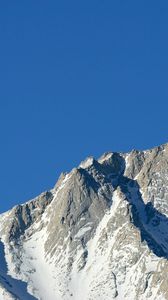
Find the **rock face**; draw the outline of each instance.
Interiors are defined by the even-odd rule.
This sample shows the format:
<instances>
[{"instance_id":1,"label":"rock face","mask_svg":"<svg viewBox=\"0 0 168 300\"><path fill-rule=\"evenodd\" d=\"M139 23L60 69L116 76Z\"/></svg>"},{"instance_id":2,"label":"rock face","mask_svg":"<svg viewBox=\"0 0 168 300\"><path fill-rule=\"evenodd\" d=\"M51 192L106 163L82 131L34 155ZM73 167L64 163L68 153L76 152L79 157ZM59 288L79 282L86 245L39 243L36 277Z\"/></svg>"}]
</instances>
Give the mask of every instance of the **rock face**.
<instances>
[{"instance_id":1,"label":"rock face","mask_svg":"<svg viewBox=\"0 0 168 300\"><path fill-rule=\"evenodd\" d=\"M0 246L0 299L14 299L29 300L33 299L50 300L109 300L113 299L120 300L143 300L168 299L168 289L167 285L168 279L168 144L146 151L132 151L128 153L105 153L98 161L92 157L88 158L68 174L62 174L53 189L22 205L17 206L0 216L0 235L1 239Z\"/></svg>"}]
</instances>

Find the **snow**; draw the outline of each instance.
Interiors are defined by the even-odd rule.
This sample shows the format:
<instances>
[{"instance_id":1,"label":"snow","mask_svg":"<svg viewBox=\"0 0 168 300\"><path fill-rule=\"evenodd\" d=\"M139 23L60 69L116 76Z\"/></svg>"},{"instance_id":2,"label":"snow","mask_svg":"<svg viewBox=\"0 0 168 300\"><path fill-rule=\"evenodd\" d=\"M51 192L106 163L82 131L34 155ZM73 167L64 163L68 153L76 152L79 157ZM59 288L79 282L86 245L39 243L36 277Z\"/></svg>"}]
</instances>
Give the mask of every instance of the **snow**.
<instances>
[{"instance_id":1,"label":"snow","mask_svg":"<svg viewBox=\"0 0 168 300\"><path fill-rule=\"evenodd\" d=\"M44 225L47 218L47 212L50 208L52 202L48 205L47 209L43 215L41 221L33 225L36 231L23 245L23 253L22 258L23 262L27 262L22 264L21 268L21 272L27 276L28 280L28 291L34 294L38 299L43 300L61 300L61 298L57 284L56 278L57 274L56 268L55 264L53 260L46 256L44 246L48 236L47 231L47 226L41 226L43 223ZM71 174L67 174L61 184L57 189L54 195L53 201L56 200L60 192L71 177ZM43 228L39 231L38 228Z\"/></svg>"},{"instance_id":2,"label":"snow","mask_svg":"<svg viewBox=\"0 0 168 300\"><path fill-rule=\"evenodd\" d=\"M14 300L17 298L14 296L11 295L13 294L10 294L1 284L0 289L0 299L3 300Z\"/></svg>"},{"instance_id":3,"label":"snow","mask_svg":"<svg viewBox=\"0 0 168 300\"><path fill-rule=\"evenodd\" d=\"M86 232L91 230L93 228L88 224L84 226L83 226L75 236L75 239L81 238L81 236L83 236Z\"/></svg>"},{"instance_id":4,"label":"snow","mask_svg":"<svg viewBox=\"0 0 168 300\"><path fill-rule=\"evenodd\" d=\"M45 256L44 245L47 238L47 234L45 230L45 229L35 233L32 237L32 238L25 242L23 246L23 261L28 263L22 265L21 268L22 273L28 275L26 276L30 277L31 281L29 281L28 289L29 291L34 293L38 299L50 299L54 300L55 298L55 282L53 274L54 269L52 265L50 265L50 263L46 261ZM31 277L29 274L29 272L31 272Z\"/></svg>"},{"instance_id":5,"label":"snow","mask_svg":"<svg viewBox=\"0 0 168 300\"><path fill-rule=\"evenodd\" d=\"M61 184L56 190L54 194L54 197L52 201L54 201L57 197L59 192L63 189L65 185L68 181L72 175L70 172L68 175L67 173Z\"/></svg>"},{"instance_id":6,"label":"snow","mask_svg":"<svg viewBox=\"0 0 168 300\"><path fill-rule=\"evenodd\" d=\"M108 275L108 260L109 252L111 248L109 247L105 247L107 250L104 255L101 248L99 244L100 240L106 229L107 225L111 218L115 213L118 206L121 200L119 196L117 191L113 194L112 205L109 211L105 214L103 218L100 222L95 233L94 237L89 241L87 245L88 257L86 264L85 269L78 273L77 271L78 267L78 263L74 266L71 277L71 281L70 288L72 292L73 296L73 300L81 300L92 299L90 295L89 295L93 281L97 280L100 275L99 279L102 284L97 290L93 299L102 300L102 295L99 290L107 289L103 291L106 295L105 300L111 300L111 288L106 288L106 279ZM78 255L76 258L76 263L79 259L83 252L82 249L79 249ZM115 240L115 237L111 237L113 238L109 242L111 246ZM113 284L113 282L109 280L108 284ZM104 271L102 273L102 267ZM92 285L92 289L95 287ZM99 293L101 294L99 297Z\"/></svg>"},{"instance_id":7,"label":"snow","mask_svg":"<svg viewBox=\"0 0 168 300\"><path fill-rule=\"evenodd\" d=\"M125 172L130 166L130 164L129 159L131 155L130 153L126 155L125 160Z\"/></svg>"},{"instance_id":8,"label":"snow","mask_svg":"<svg viewBox=\"0 0 168 300\"><path fill-rule=\"evenodd\" d=\"M104 162L108 160L112 157L113 153L109 153L105 155L98 160L98 162L102 164Z\"/></svg>"},{"instance_id":9,"label":"snow","mask_svg":"<svg viewBox=\"0 0 168 300\"><path fill-rule=\"evenodd\" d=\"M145 279L142 283L142 288L145 286L147 279L150 284L153 275L148 278L148 274L161 271L158 268L159 258L151 252L144 242L142 255L136 259L133 265L129 264L129 257L132 258L131 254L135 254L139 251L140 234L137 228L126 217L128 213L126 209L128 205L127 200L121 196L122 192L118 189L113 192L112 203L111 207L107 210L102 219L99 223L94 234L85 246L81 243L81 238L92 230L93 226L91 222L82 226L75 236L73 241L76 246L75 253L69 246L69 238L70 234L64 237L64 244L58 246L56 256L52 258L46 255L44 246L48 239L47 224L52 206L52 202L47 207L40 220L34 223L25 233L24 238L19 245L11 250L5 243L5 237L1 238L5 246L5 255L2 242L0 245L0 300L12 300L16 299L16 295L22 300L31 300L35 299L44 300L106 300L110 300L114 297L119 300L128 300L137 298L136 284L138 280ZM138 189L130 186L129 191L131 196L130 203L136 205L140 217L145 223L146 217L144 209L145 205L139 198ZM129 230L132 226L133 230L129 233L136 231L137 237L135 244L134 241L115 248L115 245L123 232ZM156 230L164 231L157 237L157 241L164 244L164 238L167 227L162 222L157 228L153 228L150 224L144 224L144 228L156 239ZM152 288L152 295L148 294L149 291L147 287L141 300L163 300L164 298L158 295L159 286ZM71 177L71 173L66 175L60 186L53 190L53 201L58 201L61 192ZM5 224L5 219L10 217L10 212L0 216L0 232ZM93 162L93 158L89 157L85 162L81 163L80 168L88 168ZM124 221L117 223L116 218L118 213L122 214ZM103 158L101 162L108 159L112 154L110 153ZM126 156L126 167L129 167L128 156ZM114 230L110 230L116 221L117 226ZM69 262L73 257L73 262L70 269ZM20 273L16 273L16 267L20 267ZM121 266L126 268L125 274ZM79 221L85 221L84 216ZM103 186L102 191L106 188Z\"/></svg>"},{"instance_id":10,"label":"snow","mask_svg":"<svg viewBox=\"0 0 168 300\"><path fill-rule=\"evenodd\" d=\"M1 261L0 268L0 279L2 284L0 287L0 299L3 300L19 299L30 300L35 300L35 298L27 292L27 285L24 281L13 278L8 273L8 268L7 263L5 259L4 246L2 242L0 242L0 263Z\"/></svg>"},{"instance_id":11,"label":"snow","mask_svg":"<svg viewBox=\"0 0 168 300\"><path fill-rule=\"evenodd\" d=\"M82 163L78 166L81 168L85 169L89 167L93 164L94 158L92 157L88 157L85 161L81 162Z\"/></svg>"},{"instance_id":12,"label":"snow","mask_svg":"<svg viewBox=\"0 0 168 300\"><path fill-rule=\"evenodd\" d=\"M10 300L16 298L9 292L11 289L11 293L15 294L22 300L32 300L36 299L45 300L54 300L57 298L57 300L61 300L60 296L56 297L57 294L55 281L55 266L51 261L47 261L45 254L44 245L47 239L47 235L45 223L47 219L47 210L46 210L43 215L40 221L34 223L25 233L25 237L31 236L21 245L18 246L21 247L21 253L18 247L14 247L12 253L5 241L5 236L2 236L2 241L0 245L0 259L1 263L0 268L0 282L2 275L8 283L14 287L13 289L8 286L6 291L4 286L0 286L0 300ZM68 181L72 174L67 174L62 183L57 189L54 194L53 200L57 200L56 199L59 193L63 188ZM10 217L11 210L10 212L5 213L0 216L0 230L2 230L5 222L5 219ZM15 270L16 267L19 263L21 257L22 263L20 267L21 274L17 274ZM34 231L35 232L32 236L30 233ZM46 207L49 208L52 202ZM33 294L38 298L34 298Z\"/></svg>"}]
</instances>

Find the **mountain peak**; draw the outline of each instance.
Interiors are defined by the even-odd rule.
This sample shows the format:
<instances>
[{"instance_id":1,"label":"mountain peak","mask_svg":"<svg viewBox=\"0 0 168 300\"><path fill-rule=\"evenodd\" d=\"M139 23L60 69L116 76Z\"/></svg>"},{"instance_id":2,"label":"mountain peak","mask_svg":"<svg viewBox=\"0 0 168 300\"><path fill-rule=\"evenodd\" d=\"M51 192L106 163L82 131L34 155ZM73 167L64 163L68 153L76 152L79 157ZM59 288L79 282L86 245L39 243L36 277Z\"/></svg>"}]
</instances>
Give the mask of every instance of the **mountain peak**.
<instances>
[{"instance_id":1,"label":"mountain peak","mask_svg":"<svg viewBox=\"0 0 168 300\"><path fill-rule=\"evenodd\" d=\"M110 299L161 300L168 299L167 279L168 265L168 143L150 150L142 151L133 150L128 153L106 152L98 160L90 156L69 173L62 173L54 189L46 192L26 203L15 207L10 211L0 216L1 258L4 264L0 271L0 294L2 300L11 299L72 300L106 300Z\"/></svg>"}]
</instances>

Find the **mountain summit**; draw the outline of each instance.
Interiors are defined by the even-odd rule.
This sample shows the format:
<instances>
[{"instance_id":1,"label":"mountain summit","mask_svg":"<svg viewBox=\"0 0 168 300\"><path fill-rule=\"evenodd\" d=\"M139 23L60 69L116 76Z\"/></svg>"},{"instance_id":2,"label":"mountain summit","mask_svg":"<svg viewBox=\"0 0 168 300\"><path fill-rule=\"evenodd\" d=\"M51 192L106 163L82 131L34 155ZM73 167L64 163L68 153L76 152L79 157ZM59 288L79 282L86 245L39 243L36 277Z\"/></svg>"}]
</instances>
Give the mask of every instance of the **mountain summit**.
<instances>
[{"instance_id":1,"label":"mountain summit","mask_svg":"<svg viewBox=\"0 0 168 300\"><path fill-rule=\"evenodd\" d=\"M97 160L92 157L88 158L67 174L62 173L54 188L44 193L32 200L24 204L16 206L9 211L0 215L0 300L7 300L92 300L168 300L168 289L167 285L168 279L168 143L152 150L142 151L133 150L129 153L106 153Z\"/></svg>"}]
</instances>

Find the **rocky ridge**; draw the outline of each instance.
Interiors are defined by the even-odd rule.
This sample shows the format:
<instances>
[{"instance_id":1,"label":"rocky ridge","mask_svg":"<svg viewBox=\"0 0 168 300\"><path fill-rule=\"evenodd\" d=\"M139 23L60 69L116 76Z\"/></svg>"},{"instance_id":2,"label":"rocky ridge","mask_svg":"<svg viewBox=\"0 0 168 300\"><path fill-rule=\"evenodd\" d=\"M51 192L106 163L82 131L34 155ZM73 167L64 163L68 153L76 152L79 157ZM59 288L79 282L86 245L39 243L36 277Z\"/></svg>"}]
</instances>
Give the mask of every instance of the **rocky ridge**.
<instances>
[{"instance_id":1,"label":"rocky ridge","mask_svg":"<svg viewBox=\"0 0 168 300\"><path fill-rule=\"evenodd\" d=\"M53 189L26 203L18 206L0 216L1 257L2 267L0 265L0 296L2 300L13 299L30 300L34 299L49 300L109 300L113 299L140 300L168 299L167 277L168 269L168 143L147 151L138 151L134 150L129 153L105 153L98 161L92 157L88 158L68 174L62 174Z\"/></svg>"}]
</instances>

